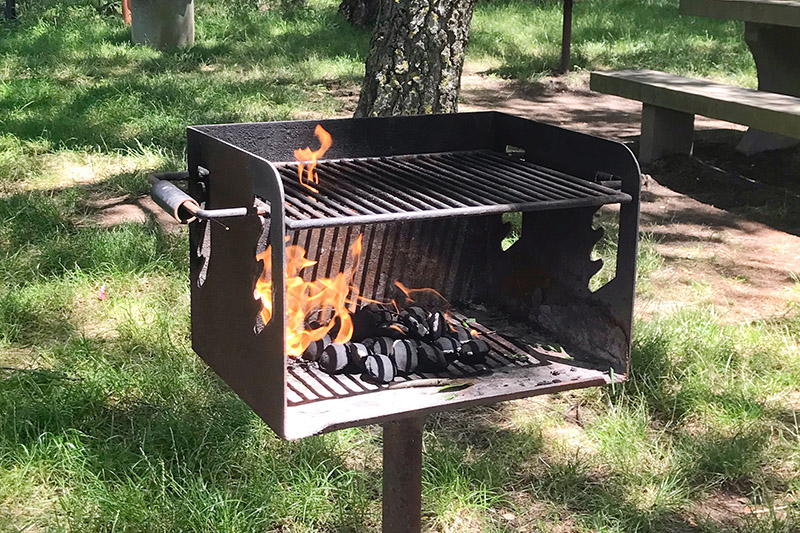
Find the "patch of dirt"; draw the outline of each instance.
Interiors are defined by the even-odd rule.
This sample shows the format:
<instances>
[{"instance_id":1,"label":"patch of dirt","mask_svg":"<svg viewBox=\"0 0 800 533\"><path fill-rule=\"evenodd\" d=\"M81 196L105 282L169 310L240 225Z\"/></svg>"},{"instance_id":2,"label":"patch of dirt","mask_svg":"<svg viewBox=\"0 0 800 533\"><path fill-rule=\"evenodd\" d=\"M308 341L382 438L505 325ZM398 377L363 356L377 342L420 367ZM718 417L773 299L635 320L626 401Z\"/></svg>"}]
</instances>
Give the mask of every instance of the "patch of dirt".
<instances>
[{"instance_id":1,"label":"patch of dirt","mask_svg":"<svg viewBox=\"0 0 800 533\"><path fill-rule=\"evenodd\" d=\"M689 520L692 525L696 525L710 522L715 524L734 525L738 524L742 516L749 514L752 511L748 505L748 500L742 495L724 491L720 491L705 499L695 503L689 511L690 516Z\"/></svg>"},{"instance_id":2,"label":"patch of dirt","mask_svg":"<svg viewBox=\"0 0 800 533\"><path fill-rule=\"evenodd\" d=\"M126 223L144 223L150 218L154 219L161 228L168 232L179 232L181 226L171 217L166 213L148 196L131 199L125 195L118 197L100 197L89 200L86 204L90 211L89 219L103 227L110 227Z\"/></svg>"},{"instance_id":3,"label":"patch of dirt","mask_svg":"<svg viewBox=\"0 0 800 533\"><path fill-rule=\"evenodd\" d=\"M780 317L797 305L800 262L800 148L747 157L734 150L745 128L738 125L696 116L695 155L668 157L642 169L649 175L643 186L641 230L655 236L657 251L665 258L664 267L651 275L651 289L637 297L637 314L647 316L691 305L713 305L724 321L733 322ZM636 152L641 118L641 103L589 91L587 73L545 79L532 87L466 70L462 83L460 111L496 110L624 142Z\"/></svg>"}]
</instances>

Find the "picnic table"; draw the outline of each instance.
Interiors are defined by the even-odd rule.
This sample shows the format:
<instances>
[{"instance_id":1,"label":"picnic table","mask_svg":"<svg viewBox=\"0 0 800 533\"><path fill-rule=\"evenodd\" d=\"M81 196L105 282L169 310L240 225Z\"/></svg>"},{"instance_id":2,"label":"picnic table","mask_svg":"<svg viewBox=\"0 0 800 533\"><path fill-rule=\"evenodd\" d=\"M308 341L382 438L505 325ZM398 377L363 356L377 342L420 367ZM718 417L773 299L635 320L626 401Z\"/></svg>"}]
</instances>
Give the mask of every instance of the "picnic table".
<instances>
[{"instance_id":1,"label":"picnic table","mask_svg":"<svg viewBox=\"0 0 800 533\"><path fill-rule=\"evenodd\" d=\"M800 97L800 0L680 0L680 14L723 19L745 21L745 40L753 56L757 70L759 91L763 91ZM763 139L763 135L755 134Z\"/></svg>"}]
</instances>

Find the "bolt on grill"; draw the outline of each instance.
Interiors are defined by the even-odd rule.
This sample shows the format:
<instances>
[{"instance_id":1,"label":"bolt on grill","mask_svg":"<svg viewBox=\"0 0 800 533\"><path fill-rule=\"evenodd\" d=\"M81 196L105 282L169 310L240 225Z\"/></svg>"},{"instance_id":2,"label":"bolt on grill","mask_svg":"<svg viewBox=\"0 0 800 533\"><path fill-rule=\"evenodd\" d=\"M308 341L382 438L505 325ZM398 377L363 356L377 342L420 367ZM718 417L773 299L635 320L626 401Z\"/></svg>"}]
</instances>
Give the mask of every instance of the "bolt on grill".
<instances>
[{"instance_id":1,"label":"bolt on grill","mask_svg":"<svg viewBox=\"0 0 800 533\"><path fill-rule=\"evenodd\" d=\"M197 217L190 225L193 348L280 436L292 439L341 428L421 415L425 413L625 380L628 370L638 228L640 172L635 159L624 145L496 112L430 116L324 120L318 123L333 136L333 144L317 165L313 191L300 182L293 151L312 142L316 121L303 121L197 126L188 128L188 194L158 182L153 193L159 203L183 221ZM385 302L399 295L395 283L435 289L452 304L449 321L474 328L491 349L483 364L455 361L442 371L417 371L387 384L375 384L351 374L330 375L301 360L287 357L286 248L300 244L314 264L301 274L308 281L348 270L361 297ZM590 256L603 232L594 227L595 213L605 204L617 205L615 276L599 290L590 291L589 282L602 266ZM266 324L258 317L262 306L254 297L254 287L263 267L255 256L266 251L270 261L272 315ZM502 214L521 211L521 236L505 252L500 244L510 231ZM358 264L346 252L359 237L364 245ZM467 387L439 393L441 383L467 383Z\"/></svg>"}]
</instances>

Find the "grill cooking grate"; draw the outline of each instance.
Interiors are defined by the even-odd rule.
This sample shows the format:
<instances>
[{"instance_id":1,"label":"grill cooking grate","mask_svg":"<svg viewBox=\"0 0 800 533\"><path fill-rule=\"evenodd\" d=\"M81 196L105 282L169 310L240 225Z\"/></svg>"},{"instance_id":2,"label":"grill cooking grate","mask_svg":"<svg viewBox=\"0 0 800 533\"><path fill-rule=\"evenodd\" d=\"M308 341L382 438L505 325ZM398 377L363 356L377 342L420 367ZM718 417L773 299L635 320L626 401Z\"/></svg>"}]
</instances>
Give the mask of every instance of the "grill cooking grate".
<instances>
[{"instance_id":1,"label":"grill cooking grate","mask_svg":"<svg viewBox=\"0 0 800 533\"><path fill-rule=\"evenodd\" d=\"M285 194L286 224L288 229L316 228L336 226L511 212L571 208L630 202L630 195L602 185L489 150L319 161L316 169L319 177L318 194L298 182L297 163L280 163L276 165L283 182Z\"/></svg>"}]
</instances>

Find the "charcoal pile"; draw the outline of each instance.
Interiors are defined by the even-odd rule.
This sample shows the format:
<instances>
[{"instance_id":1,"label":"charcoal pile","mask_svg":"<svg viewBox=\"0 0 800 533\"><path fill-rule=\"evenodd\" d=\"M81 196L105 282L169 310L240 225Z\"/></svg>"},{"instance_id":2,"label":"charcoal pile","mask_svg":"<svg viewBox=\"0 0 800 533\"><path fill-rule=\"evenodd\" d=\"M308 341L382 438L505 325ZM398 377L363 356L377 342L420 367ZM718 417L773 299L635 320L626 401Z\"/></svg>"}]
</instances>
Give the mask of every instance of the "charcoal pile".
<instances>
[{"instance_id":1,"label":"charcoal pile","mask_svg":"<svg viewBox=\"0 0 800 533\"><path fill-rule=\"evenodd\" d=\"M490 350L488 345L483 339L477 338L466 328L448 323L444 314L438 311L429 312L418 306L412 306L399 311L373 302L364 306L352 315L353 333L351 341L342 344L334 343L335 330L309 346L303 355L303 359L315 362L321 370L329 374L351 373L361 375L363 379L377 383L389 383L399 376L405 376L417 372L440 373L456 360L469 365L483 364Z\"/></svg>"}]
</instances>

